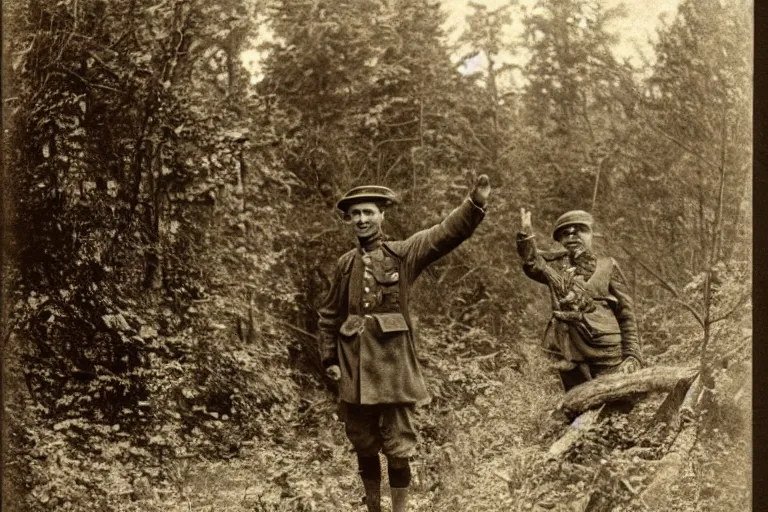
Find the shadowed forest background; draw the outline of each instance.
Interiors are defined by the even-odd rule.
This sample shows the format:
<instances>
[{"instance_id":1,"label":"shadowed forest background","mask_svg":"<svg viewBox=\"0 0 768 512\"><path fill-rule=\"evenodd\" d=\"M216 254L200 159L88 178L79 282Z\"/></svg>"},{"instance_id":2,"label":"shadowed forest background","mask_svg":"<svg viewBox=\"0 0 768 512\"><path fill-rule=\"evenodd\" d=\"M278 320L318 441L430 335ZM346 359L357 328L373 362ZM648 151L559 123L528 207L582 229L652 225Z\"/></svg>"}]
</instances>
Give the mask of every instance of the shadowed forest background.
<instances>
[{"instance_id":1,"label":"shadowed forest background","mask_svg":"<svg viewBox=\"0 0 768 512\"><path fill-rule=\"evenodd\" d=\"M4 73L11 86L4 93L4 198L8 217L3 274L4 507L12 511L350 511L363 509L353 454L335 417L333 386L322 374L316 346L317 305L328 287L333 264L356 241L333 207L337 198L351 186L374 182L399 191L403 204L387 212L386 233L398 239L438 222L465 197L475 174L487 173L493 187L487 217L473 237L422 275L412 300L421 360L434 400L419 413L422 442L414 467L414 511L612 510L743 511L750 508L752 4L741 0L681 0L678 11L660 26L650 61L638 64L618 60L610 49L618 39L608 26L624 12L592 0L547 0L492 9L472 4L466 29L455 45L445 36L440 3L432 0L17 0L4 3ZM631 284L645 357L650 365L696 366L701 378L701 406L692 421L696 434L673 479L658 480L682 423L653 413L666 395L652 393L629 416L610 416L556 459L546 453L568 424L554 412L563 393L539 342L550 313L546 290L523 275L514 245L521 206L531 209L540 247L552 246L549 228L560 212L577 208L590 210L597 220L597 250L618 259ZM267 29L273 37L260 48L259 80L253 80L240 58ZM483 68L459 73L462 63L482 55ZM498 64L501 55L524 55L525 65ZM525 28L516 38L502 36L514 20ZM656 503L649 506L642 493L654 484Z\"/></svg>"}]
</instances>

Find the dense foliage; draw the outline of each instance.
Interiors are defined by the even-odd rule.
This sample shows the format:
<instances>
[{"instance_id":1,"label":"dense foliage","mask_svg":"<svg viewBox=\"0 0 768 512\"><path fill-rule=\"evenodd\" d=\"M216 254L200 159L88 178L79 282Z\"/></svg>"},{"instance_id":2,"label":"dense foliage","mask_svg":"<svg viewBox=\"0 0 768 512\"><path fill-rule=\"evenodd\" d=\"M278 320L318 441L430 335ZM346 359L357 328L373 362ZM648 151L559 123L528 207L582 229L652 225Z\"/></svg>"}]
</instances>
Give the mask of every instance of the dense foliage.
<instances>
[{"instance_id":1,"label":"dense foliage","mask_svg":"<svg viewBox=\"0 0 768 512\"><path fill-rule=\"evenodd\" d=\"M493 189L488 217L471 240L424 274L412 300L424 367L435 399L421 414L423 444L416 470L417 510L529 510L562 501L582 503L586 510L631 510L635 487L642 488L668 443L642 407L629 420L612 416L556 466L543 455L563 424L550 414L561 391L537 344L548 313L546 295L520 272L514 242L520 206L531 209L541 247L550 247L549 225L564 209L588 208L600 225L599 249L618 258L633 288L646 355L651 363L702 363L709 393L692 465L672 493L671 510L744 510L750 492L738 480L747 447L750 360L723 369L709 364L750 338L751 136L751 5L741 0L681 0L677 13L659 28L654 61L637 68L614 57L610 21L625 14L593 0L540 0L527 8L513 4L494 10L473 3L459 48L450 45L444 31L445 15L438 0L65 0L4 2L11 81L4 98L8 130L4 143L4 198L11 232L3 257L3 360L7 441L3 504L14 510L352 510L360 495L344 435L333 417L333 388L320 371L315 338L317 304L327 288L334 260L355 242L334 209L334 200L350 186L374 181L400 191L404 203L387 213L386 234L398 238L436 223L464 197L475 174L488 173ZM256 45L261 59L256 75L243 66L242 54ZM526 57L523 67L500 64L505 53ZM462 73L462 64L482 55L486 66ZM468 467L479 476L474 488L463 476ZM514 22L525 27L517 38L505 30ZM712 460L723 449L734 457Z\"/></svg>"}]
</instances>

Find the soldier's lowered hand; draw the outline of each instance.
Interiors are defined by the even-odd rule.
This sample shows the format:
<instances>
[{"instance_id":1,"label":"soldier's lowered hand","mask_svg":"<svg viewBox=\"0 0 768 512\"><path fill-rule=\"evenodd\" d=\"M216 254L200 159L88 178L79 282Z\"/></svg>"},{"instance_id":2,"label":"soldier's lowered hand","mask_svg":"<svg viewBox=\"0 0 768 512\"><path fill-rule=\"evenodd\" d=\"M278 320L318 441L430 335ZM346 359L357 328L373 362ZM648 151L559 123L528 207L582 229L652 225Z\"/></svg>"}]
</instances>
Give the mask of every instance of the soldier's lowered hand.
<instances>
[{"instance_id":1,"label":"soldier's lowered hand","mask_svg":"<svg viewBox=\"0 0 768 512\"><path fill-rule=\"evenodd\" d=\"M335 381L339 381L341 377L341 373L340 368L338 365L332 365L325 369L326 376L327 375L331 380Z\"/></svg>"},{"instance_id":2,"label":"soldier's lowered hand","mask_svg":"<svg viewBox=\"0 0 768 512\"><path fill-rule=\"evenodd\" d=\"M633 356L629 356L623 360L618 369L618 373L627 374L633 373L641 368L642 366L639 360Z\"/></svg>"},{"instance_id":3,"label":"soldier's lowered hand","mask_svg":"<svg viewBox=\"0 0 768 512\"><path fill-rule=\"evenodd\" d=\"M583 320L583 314L578 311L554 311L553 316L559 320L567 322L579 322Z\"/></svg>"}]
</instances>

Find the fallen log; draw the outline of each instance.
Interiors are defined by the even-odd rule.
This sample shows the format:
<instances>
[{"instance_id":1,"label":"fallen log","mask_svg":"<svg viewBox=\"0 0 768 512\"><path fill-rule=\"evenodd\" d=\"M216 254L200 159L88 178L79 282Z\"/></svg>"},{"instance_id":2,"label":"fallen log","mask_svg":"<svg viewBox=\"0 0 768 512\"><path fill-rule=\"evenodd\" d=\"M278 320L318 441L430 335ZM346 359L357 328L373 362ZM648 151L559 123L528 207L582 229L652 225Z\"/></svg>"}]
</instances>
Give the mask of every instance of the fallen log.
<instances>
[{"instance_id":1,"label":"fallen log","mask_svg":"<svg viewBox=\"0 0 768 512\"><path fill-rule=\"evenodd\" d=\"M671 485L678 481L685 462L697 439L697 419L703 387L700 379L698 376L687 391L680 409L680 414L682 427L667 453L659 462L657 471L651 481L639 496L639 500L651 510L668 510L667 504L670 494L668 490Z\"/></svg>"},{"instance_id":2,"label":"fallen log","mask_svg":"<svg viewBox=\"0 0 768 512\"><path fill-rule=\"evenodd\" d=\"M568 426L564 435L559 438L550 448L548 452L549 456L554 458L559 456L566 452L571 446L596 424L603 407L598 409L593 409L585 412L577 417Z\"/></svg>"},{"instance_id":3,"label":"fallen log","mask_svg":"<svg viewBox=\"0 0 768 512\"><path fill-rule=\"evenodd\" d=\"M630 374L612 374L600 376L592 380L577 386L568 391L557 407L568 413L578 413L595 407L601 404L644 393L653 392L670 391L682 381L690 383L695 379L699 371L697 367L678 367L657 366L642 369Z\"/></svg>"}]
</instances>

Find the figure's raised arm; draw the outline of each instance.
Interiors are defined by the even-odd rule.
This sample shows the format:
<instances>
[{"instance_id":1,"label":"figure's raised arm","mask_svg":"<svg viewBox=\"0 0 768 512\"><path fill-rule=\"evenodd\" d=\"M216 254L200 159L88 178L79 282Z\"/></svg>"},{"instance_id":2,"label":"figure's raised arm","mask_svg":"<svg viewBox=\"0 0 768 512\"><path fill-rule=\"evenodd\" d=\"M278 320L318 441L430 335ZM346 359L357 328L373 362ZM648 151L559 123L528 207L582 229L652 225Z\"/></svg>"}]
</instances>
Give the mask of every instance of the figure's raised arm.
<instances>
[{"instance_id":1,"label":"figure's raised arm","mask_svg":"<svg viewBox=\"0 0 768 512\"><path fill-rule=\"evenodd\" d=\"M397 243L397 251L406 258L413 270L412 274L414 278L427 266L450 252L471 236L485 216L485 208L491 190L489 180L485 174L477 177L467 198L440 223L427 229L418 232L402 242Z\"/></svg>"},{"instance_id":2,"label":"figure's raised arm","mask_svg":"<svg viewBox=\"0 0 768 512\"><path fill-rule=\"evenodd\" d=\"M546 263L539 253L535 243L535 236L533 232L531 217L531 211L521 207L520 212L520 228L516 236L516 244L518 253L522 261L523 270L528 277L538 282L546 284L547 280L543 270Z\"/></svg>"}]
</instances>

